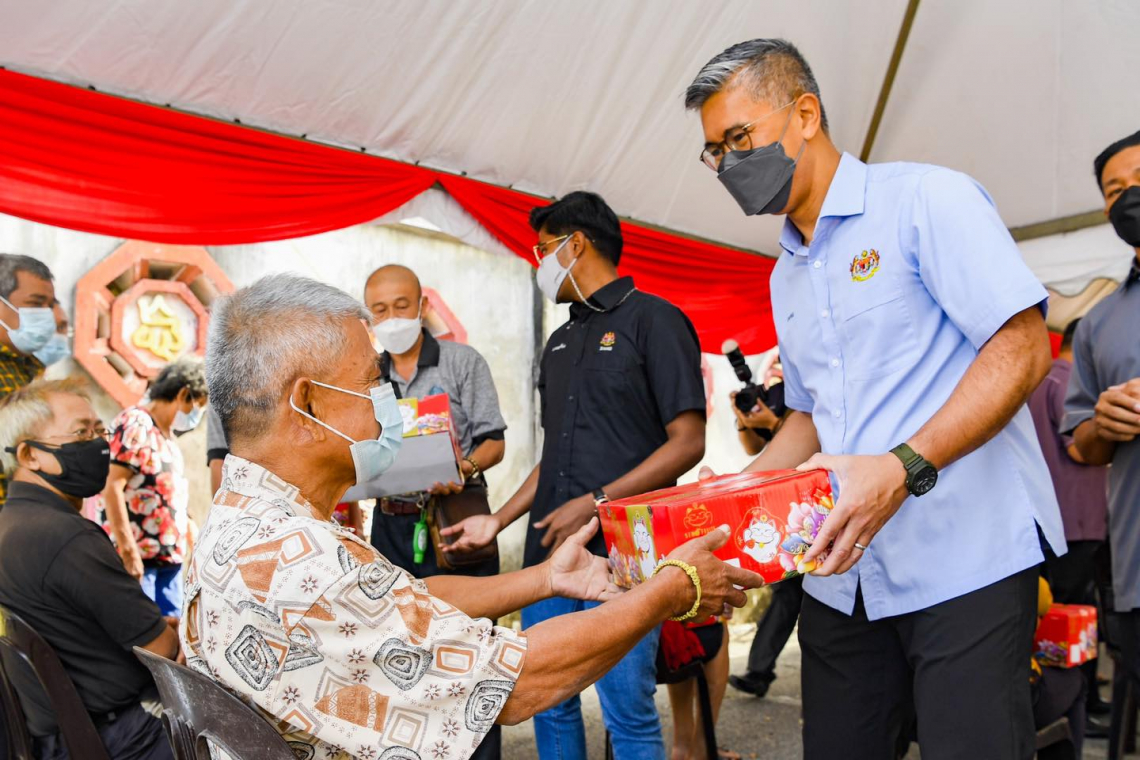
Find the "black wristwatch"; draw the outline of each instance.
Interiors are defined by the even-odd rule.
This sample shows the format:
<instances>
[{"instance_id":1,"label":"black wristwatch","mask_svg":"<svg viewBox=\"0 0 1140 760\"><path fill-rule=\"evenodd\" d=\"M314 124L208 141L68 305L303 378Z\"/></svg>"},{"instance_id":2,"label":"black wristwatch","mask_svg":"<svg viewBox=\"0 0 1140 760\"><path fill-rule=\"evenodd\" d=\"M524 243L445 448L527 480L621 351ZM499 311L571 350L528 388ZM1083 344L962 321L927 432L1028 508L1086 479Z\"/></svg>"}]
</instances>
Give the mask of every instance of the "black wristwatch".
<instances>
[{"instance_id":1,"label":"black wristwatch","mask_svg":"<svg viewBox=\"0 0 1140 760\"><path fill-rule=\"evenodd\" d=\"M598 488L591 493L594 500L595 506L608 502L610 499L602 488Z\"/></svg>"},{"instance_id":2,"label":"black wristwatch","mask_svg":"<svg viewBox=\"0 0 1140 760\"><path fill-rule=\"evenodd\" d=\"M906 487L909 493L915 496L921 496L929 492L936 484L938 477L938 471L933 465L904 442L892 449L891 453L898 457L906 470Z\"/></svg>"}]
</instances>

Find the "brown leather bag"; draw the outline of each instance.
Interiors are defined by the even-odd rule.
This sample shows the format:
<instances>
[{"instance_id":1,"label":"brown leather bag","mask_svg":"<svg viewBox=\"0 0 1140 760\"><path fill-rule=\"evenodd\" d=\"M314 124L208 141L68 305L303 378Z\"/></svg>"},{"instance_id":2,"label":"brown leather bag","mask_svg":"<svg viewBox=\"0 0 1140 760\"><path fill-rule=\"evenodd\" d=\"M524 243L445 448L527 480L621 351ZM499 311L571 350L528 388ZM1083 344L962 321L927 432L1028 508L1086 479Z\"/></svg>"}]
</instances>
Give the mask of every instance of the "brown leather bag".
<instances>
[{"instance_id":1,"label":"brown leather bag","mask_svg":"<svg viewBox=\"0 0 1140 760\"><path fill-rule=\"evenodd\" d=\"M445 538L440 535L441 530L457 524L468 517L479 515L491 515L486 484L478 482L469 482L461 493L434 497L429 502L427 519L438 566L442 569L453 570L483 563L498 557L497 539L486 546L474 552L459 554L449 554L442 551L440 545L452 543L454 539Z\"/></svg>"}]
</instances>

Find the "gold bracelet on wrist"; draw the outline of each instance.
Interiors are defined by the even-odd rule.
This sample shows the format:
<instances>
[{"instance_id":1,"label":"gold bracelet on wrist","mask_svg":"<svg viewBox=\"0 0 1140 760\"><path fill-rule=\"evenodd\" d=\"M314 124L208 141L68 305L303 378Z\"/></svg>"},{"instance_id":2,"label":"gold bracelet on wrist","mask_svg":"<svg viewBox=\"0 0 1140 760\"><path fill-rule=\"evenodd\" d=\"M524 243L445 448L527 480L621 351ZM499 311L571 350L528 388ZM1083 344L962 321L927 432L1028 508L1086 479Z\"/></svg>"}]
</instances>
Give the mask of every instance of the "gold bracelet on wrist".
<instances>
[{"instance_id":1,"label":"gold bracelet on wrist","mask_svg":"<svg viewBox=\"0 0 1140 760\"><path fill-rule=\"evenodd\" d=\"M464 461L471 465L472 471L470 475L464 481L469 481L477 477L481 471L479 464L471 457L464 457Z\"/></svg>"},{"instance_id":2,"label":"gold bracelet on wrist","mask_svg":"<svg viewBox=\"0 0 1140 760\"><path fill-rule=\"evenodd\" d=\"M685 622L696 617L698 613L702 599L702 589L700 577L695 567L679 560L667 559L657 565L650 577L655 577L664 567L673 566L679 568L688 575L696 590L696 598L690 610L681 616L667 618L676 622Z\"/></svg>"}]
</instances>

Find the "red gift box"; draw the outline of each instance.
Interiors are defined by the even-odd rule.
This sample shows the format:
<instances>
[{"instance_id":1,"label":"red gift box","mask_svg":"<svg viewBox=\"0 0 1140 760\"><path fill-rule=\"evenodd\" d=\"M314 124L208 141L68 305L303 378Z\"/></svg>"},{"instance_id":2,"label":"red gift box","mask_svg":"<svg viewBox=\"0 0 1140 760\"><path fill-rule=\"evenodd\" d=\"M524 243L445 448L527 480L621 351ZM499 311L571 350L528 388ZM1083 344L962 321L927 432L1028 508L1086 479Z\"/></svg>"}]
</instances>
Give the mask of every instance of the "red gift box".
<instances>
[{"instance_id":1,"label":"red gift box","mask_svg":"<svg viewBox=\"0 0 1140 760\"><path fill-rule=\"evenodd\" d=\"M1097 615L1095 606L1054 604L1039 622L1034 643L1034 653L1040 664L1053 667L1068 668L1076 667L1097 657Z\"/></svg>"},{"instance_id":2,"label":"red gift box","mask_svg":"<svg viewBox=\"0 0 1140 760\"><path fill-rule=\"evenodd\" d=\"M770 584L812 570L801 561L834 504L829 475L823 470L804 472L784 470L728 475L605 503L599 507L600 520L607 546L609 563L615 583L628 588L647 579L659 562L681 543L708 533L722 525L729 525L732 536L715 554L727 563L758 572Z\"/></svg>"}]
</instances>

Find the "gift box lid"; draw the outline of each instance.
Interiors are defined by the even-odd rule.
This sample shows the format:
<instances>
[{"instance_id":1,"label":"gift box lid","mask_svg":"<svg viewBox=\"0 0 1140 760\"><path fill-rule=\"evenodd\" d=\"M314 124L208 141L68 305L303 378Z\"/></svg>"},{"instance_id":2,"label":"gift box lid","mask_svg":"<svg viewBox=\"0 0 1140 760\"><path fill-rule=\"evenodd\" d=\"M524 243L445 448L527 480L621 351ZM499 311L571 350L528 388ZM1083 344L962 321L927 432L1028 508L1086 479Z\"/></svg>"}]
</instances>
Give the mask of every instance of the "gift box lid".
<instances>
[{"instance_id":1,"label":"gift box lid","mask_svg":"<svg viewBox=\"0 0 1140 760\"><path fill-rule=\"evenodd\" d=\"M701 501L727 495L746 495L751 491L759 489L766 484L818 477L815 471L777 470L760 472L747 472L718 476L705 480L671 487L631 497L610 501L611 505L619 507L642 506L646 505L657 506L686 505L695 501Z\"/></svg>"}]
</instances>

